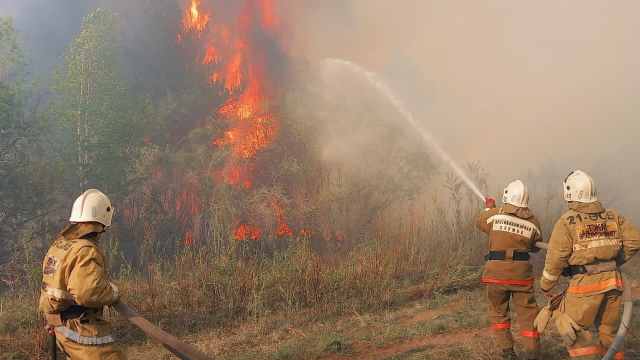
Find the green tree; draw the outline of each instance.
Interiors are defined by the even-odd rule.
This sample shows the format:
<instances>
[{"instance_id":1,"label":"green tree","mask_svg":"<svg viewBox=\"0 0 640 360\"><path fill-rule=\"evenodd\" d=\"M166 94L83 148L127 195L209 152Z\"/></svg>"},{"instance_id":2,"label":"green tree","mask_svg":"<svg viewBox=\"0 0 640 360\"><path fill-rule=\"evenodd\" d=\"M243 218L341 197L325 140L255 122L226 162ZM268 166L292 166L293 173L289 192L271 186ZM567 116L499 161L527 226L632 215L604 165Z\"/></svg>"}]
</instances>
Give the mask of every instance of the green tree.
<instances>
[{"instance_id":1,"label":"green tree","mask_svg":"<svg viewBox=\"0 0 640 360\"><path fill-rule=\"evenodd\" d=\"M21 99L23 58L22 51L18 45L16 33L11 20L7 18L0 18L0 239L4 239L15 230L27 208L21 198L19 189L23 187L26 176L25 158L26 154L25 148L28 144L27 138L29 133L29 127L23 117L23 104Z\"/></svg>"},{"instance_id":2,"label":"green tree","mask_svg":"<svg viewBox=\"0 0 640 360\"><path fill-rule=\"evenodd\" d=\"M113 13L99 8L85 18L81 31L67 50L63 66L58 71L54 80L55 99L53 105L51 126L53 143L59 147L62 175L72 192L82 191L89 187L99 187L110 193L124 192L127 184L127 172L135 155L138 145L142 143L142 124L138 117L145 103L132 95L122 73L120 62L121 58L117 20ZM75 172L67 171L72 163Z\"/></svg>"},{"instance_id":3,"label":"green tree","mask_svg":"<svg viewBox=\"0 0 640 360\"><path fill-rule=\"evenodd\" d=\"M23 54L21 49L18 44L16 31L13 26L13 22L11 18L0 18L0 81L6 82L10 77L18 72L19 73L23 64Z\"/></svg>"},{"instance_id":4,"label":"green tree","mask_svg":"<svg viewBox=\"0 0 640 360\"><path fill-rule=\"evenodd\" d=\"M10 260L14 270L20 268L29 272L34 269L34 253L41 245L42 238L37 227L45 224L41 220L49 213L52 194L49 190L48 163L40 146L40 128L37 119L38 97L34 95L34 87L27 84L25 72L25 60L17 39L17 35L10 19L0 18L0 239L0 262L0 266ZM0 272L6 275L12 272L5 269Z\"/></svg>"}]
</instances>

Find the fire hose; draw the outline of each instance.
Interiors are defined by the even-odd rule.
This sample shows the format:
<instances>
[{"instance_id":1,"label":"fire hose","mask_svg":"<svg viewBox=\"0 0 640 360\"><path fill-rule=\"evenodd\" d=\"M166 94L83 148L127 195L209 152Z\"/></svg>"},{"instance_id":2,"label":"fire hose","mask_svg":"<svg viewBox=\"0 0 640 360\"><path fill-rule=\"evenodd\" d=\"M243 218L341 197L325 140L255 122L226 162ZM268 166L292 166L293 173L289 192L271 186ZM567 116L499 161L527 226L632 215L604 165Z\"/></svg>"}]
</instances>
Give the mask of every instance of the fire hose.
<instances>
[{"instance_id":1,"label":"fire hose","mask_svg":"<svg viewBox=\"0 0 640 360\"><path fill-rule=\"evenodd\" d=\"M630 286L624 274L620 274L622 275L624 287L622 296L623 302L623 314L619 328L612 344L601 360L610 360L614 359L615 354L621 350L628 330L630 327L633 309L633 300ZM548 248L548 243L538 242L534 245L540 249L547 250Z\"/></svg>"},{"instance_id":2,"label":"fire hose","mask_svg":"<svg viewBox=\"0 0 640 360\"><path fill-rule=\"evenodd\" d=\"M145 333L146 335L162 344L166 349L175 355L180 359L185 360L210 360L212 359L191 345L182 342L172 335L155 326L138 314L135 310L124 303L118 302L112 306L118 311L118 313ZM47 344L50 360L58 360L58 353L55 334L48 335L48 344Z\"/></svg>"},{"instance_id":3,"label":"fire hose","mask_svg":"<svg viewBox=\"0 0 640 360\"><path fill-rule=\"evenodd\" d=\"M159 342L168 350L182 360L211 360L211 358L204 354L193 346L180 341L174 336L162 330L151 323L126 304L122 302L118 302L113 306L121 315L151 338Z\"/></svg>"}]
</instances>

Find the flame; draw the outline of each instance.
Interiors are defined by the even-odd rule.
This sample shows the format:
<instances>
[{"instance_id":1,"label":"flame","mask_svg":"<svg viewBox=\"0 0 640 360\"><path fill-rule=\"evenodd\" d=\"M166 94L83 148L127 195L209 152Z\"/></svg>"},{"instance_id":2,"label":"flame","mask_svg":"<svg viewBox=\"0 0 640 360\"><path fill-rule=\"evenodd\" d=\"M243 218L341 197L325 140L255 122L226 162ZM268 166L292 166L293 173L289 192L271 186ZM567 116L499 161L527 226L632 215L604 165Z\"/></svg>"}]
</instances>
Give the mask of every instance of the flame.
<instances>
[{"instance_id":1,"label":"flame","mask_svg":"<svg viewBox=\"0 0 640 360\"><path fill-rule=\"evenodd\" d=\"M202 63L203 65L207 65L216 64L220 61L220 56L219 58L218 50L213 46L211 45L207 47L204 58L203 57Z\"/></svg>"},{"instance_id":2,"label":"flame","mask_svg":"<svg viewBox=\"0 0 640 360\"><path fill-rule=\"evenodd\" d=\"M204 51L199 63L212 67L207 81L214 86L220 85L228 97L216 112L227 121L229 128L220 136L213 139L212 144L230 149L230 155L223 171L223 181L231 185L252 186L251 175L243 162L254 161L256 156L270 146L278 136L279 120L269 107L272 98L271 81L263 70L265 66L266 50L252 38L256 30L277 35L279 21L276 16L274 0L244 0L242 11L234 23L229 24L227 19L218 19L210 13L203 10L201 0L191 0L183 15L183 33L197 32L199 36L207 37L203 42Z\"/></svg>"},{"instance_id":3,"label":"flame","mask_svg":"<svg viewBox=\"0 0 640 360\"><path fill-rule=\"evenodd\" d=\"M276 0L237 0L242 4L239 8L241 12L236 16L218 16L214 4L225 4L219 0L207 0L204 7L203 0L187 0L183 15L183 30L179 38L181 42L190 34L200 41L201 49L196 58L197 62L207 67L209 74L206 81L227 98L216 111L214 118L223 119L227 125L227 129L211 140L212 145L229 150L225 166L212 173L214 179L230 185L248 189L254 186L254 172L258 155L268 149L278 137L280 126L280 119L270 106L274 101L276 87L267 70L270 53L265 47L264 36L272 37L278 44L281 36L281 23L276 11ZM281 205L273 203L277 221L275 232L278 237L293 236L294 232L287 223ZM258 240L262 235L262 230L255 226L243 223L234 230L234 237L239 240L251 239ZM182 203L189 204L188 199L181 199Z\"/></svg>"},{"instance_id":4,"label":"flame","mask_svg":"<svg viewBox=\"0 0 640 360\"><path fill-rule=\"evenodd\" d=\"M289 226L287 223L279 223L277 228L276 235L280 237L292 237L293 235L293 231Z\"/></svg>"},{"instance_id":5,"label":"flame","mask_svg":"<svg viewBox=\"0 0 640 360\"><path fill-rule=\"evenodd\" d=\"M191 230L187 230L189 231L186 231L183 238L183 242L186 246L190 246L193 245L193 233Z\"/></svg>"},{"instance_id":6,"label":"flame","mask_svg":"<svg viewBox=\"0 0 640 360\"><path fill-rule=\"evenodd\" d=\"M192 18L197 20L199 15L199 14L198 7L197 9L198 3L195 1L193 1L190 9Z\"/></svg>"},{"instance_id":7,"label":"flame","mask_svg":"<svg viewBox=\"0 0 640 360\"><path fill-rule=\"evenodd\" d=\"M213 178L219 182L223 182L230 185L236 186L240 186L246 189L250 189L253 185L253 181L251 180L251 176L253 168L252 164L227 164L227 166L221 170L213 172Z\"/></svg>"},{"instance_id":8,"label":"flame","mask_svg":"<svg viewBox=\"0 0 640 360\"><path fill-rule=\"evenodd\" d=\"M208 24L210 19L209 14L201 14L200 9L201 0L192 0L189 8L185 11L183 19L183 26L186 31L194 31L200 33L204 31ZM179 35L179 40L181 40L183 36Z\"/></svg>"},{"instance_id":9,"label":"flame","mask_svg":"<svg viewBox=\"0 0 640 360\"><path fill-rule=\"evenodd\" d=\"M234 238L239 241L246 240L252 240L256 241L260 239L262 231L257 227L245 224L240 224L234 232Z\"/></svg>"},{"instance_id":10,"label":"flame","mask_svg":"<svg viewBox=\"0 0 640 360\"><path fill-rule=\"evenodd\" d=\"M281 205L277 200L272 200L272 207L277 220L277 224L276 235L279 237L293 237L293 231L287 223L285 218L284 211Z\"/></svg>"},{"instance_id":11,"label":"flame","mask_svg":"<svg viewBox=\"0 0 640 360\"><path fill-rule=\"evenodd\" d=\"M276 7L273 0L259 0L259 4L261 8L262 18L262 24L264 28L274 30L278 28L280 24L279 18L276 16L275 9Z\"/></svg>"},{"instance_id":12,"label":"flame","mask_svg":"<svg viewBox=\"0 0 640 360\"><path fill-rule=\"evenodd\" d=\"M231 59L226 66L225 73L225 83L224 88L228 93L232 94L238 89L242 86L243 73L241 68L243 64L243 54L239 52L233 55Z\"/></svg>"}]
</instances>

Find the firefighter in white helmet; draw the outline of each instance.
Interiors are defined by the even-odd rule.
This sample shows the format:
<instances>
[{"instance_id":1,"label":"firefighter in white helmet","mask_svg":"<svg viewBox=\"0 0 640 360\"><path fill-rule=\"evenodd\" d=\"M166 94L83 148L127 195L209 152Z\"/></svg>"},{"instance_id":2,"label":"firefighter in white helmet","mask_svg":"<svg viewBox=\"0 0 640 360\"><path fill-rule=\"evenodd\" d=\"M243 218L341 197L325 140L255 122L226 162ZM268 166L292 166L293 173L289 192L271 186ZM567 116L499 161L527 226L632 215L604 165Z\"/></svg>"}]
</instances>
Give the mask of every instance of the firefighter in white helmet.
<instances>
[{"instance_id":1,"label":"firefighter in white helmet","mask_svg":"<svg viewBox=\"0 0 640 360\"><path fill-rule=\"evenodd\" d=\"M538 251L534 244L541 239L540 224L528 207L529 197L527 188L522 181L517 180L510 183L503 192L503 207L495 208L495 199L487 198L485 210L480 213L477 220L477 227L487 234L489 239L488 244L489 251L485 258L487 260L481 280L487 287L487 294L489 305L489 315L492 326L492 331L504 359L517 359L511 330L510 309L515 311L526 359L536 359L539 351L539 333L534 329L533 322L539 309L534 296L532 267L529 261L531 252Z\"/></svg>"},{"instance_id":2,"label":"firefighter in white helmet","mask_svg":"<svg viewBox=\"0 0 640 360\"><path fill-rule=\"evenodd\" d=\"M125 358L121 351L116 348L109 324L102 317L103 307L115 304L119 299L118 288L109 280L104 255L98 247L97 241L102 233L110 227L114 210L108 197L98 190L89 189L75 200L69 220L70 224L66 226L52 244L43 262L43 280L39 308L45 317L48 331L56 336L58 348L70 359L89 360L100 359L119 360Z\"/></svg>"},{"instance_id":3,"label":"firefighter in white helmet","mask_svg":"<svg viewBox=\"0 0 640 360\"><path fill-rule=\"evenodd\" d=\"M549 297L555 297L552 291L561 275L570 276L569 286L558 309L553 315L559 332L567 346L570 357L581 360L600 359L613 342L620 319L621 296L623 288L622 278L618 268L640 250L640 233L636 227L613 209L605 209L598 199L595 183L589 175L579 170L571 173L564 181L564 197L568 204L569 209L557 222L550 237L543 275L540 281L541 290ZM595 327L598 331L598 341L596 341L590 329ZM624 359L624 352L620 352L615 355L615 359Z\"/></svg>"}]
</instances>

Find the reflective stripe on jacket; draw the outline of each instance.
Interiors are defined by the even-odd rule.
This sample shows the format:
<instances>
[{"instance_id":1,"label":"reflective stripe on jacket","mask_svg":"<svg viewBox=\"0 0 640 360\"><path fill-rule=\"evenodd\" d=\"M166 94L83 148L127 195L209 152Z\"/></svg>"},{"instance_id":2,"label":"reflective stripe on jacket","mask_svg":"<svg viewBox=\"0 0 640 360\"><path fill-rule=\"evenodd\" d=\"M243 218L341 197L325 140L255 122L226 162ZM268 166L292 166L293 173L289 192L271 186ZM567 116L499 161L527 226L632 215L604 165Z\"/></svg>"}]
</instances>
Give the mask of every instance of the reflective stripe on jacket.
<instances>
[{"instance_id":1,"label":"reflective stripe on jacket","mask_svg":"<svg viewBox=\"0 0 640 360\"><path fill-rule=\"evenodd\" d=\"M501 208L487 209L481 212L477 219L477 227L488 235L488 251L504 251L507 255L505 260L491 260L486 262L482 278L482 282L486 284L518 286L531 286L533 282L532 267L528 261L514 261L508 256L515 251L524 252L534 252L538 250L533 244L542 240L541 235L540 224L528 208L520 208L507 204Z\"/></svg>"},{"instance_id":2,"label":"reflective stripe on jacket","mask_svg":"<svg viewBox=\"0 0 640 360\"><path fill-rule=\"evenodd\" d=\"M558 280L564 268L570 265L590 265L610 261L616 261L620 265L629 260L640 248L640 231L623 217L618 214L616 210L604 208L599 202L593 203L570 203L570 209L557 222L550 238L541 284L542 290L550 290ZM578 295L586 295L603 293L614 289L621 290L623 286L621 275L618 271L607 271L596 274L581 274L572 276L567 292Z\"/></svg>"}]
</instances>

